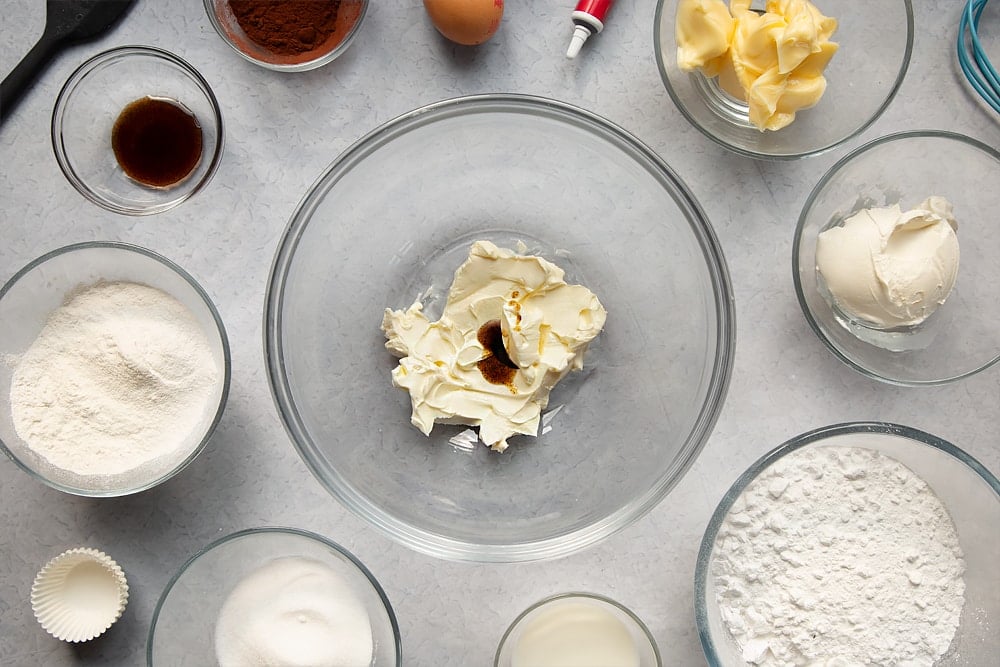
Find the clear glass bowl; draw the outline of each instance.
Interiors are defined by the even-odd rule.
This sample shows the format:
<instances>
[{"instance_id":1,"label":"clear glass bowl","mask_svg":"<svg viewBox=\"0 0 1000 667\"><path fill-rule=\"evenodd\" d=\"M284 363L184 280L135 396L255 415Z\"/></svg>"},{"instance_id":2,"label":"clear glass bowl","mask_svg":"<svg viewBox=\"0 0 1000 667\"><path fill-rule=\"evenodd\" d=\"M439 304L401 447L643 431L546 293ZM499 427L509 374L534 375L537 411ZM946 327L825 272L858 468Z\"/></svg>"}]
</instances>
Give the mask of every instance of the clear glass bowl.
<instances>
[{"instance_id":1,"label":"clear glass bowl","mask_svg":"<svg viewBox=\"0 0 1000 667\"><path fill-rule=\"evenodd\" d=\"M70 183L88 200L115 213L139 216L163 212L178 206L208 185L221 161L224 138L221 110L207 81L189 64L177 56L162 49L146 46L123 46L99 54L84 62L68 79L59 93L53 110L51 136L57 162ZM152 187L141 184L127 177L116 159L112 147L112 130L123 109L131 103L147 96L172 100L194 114L202 130L202 152L200 160L188 176L174 186Z\"/></svg>"},{"instance_id":2,"label":"clear glass bowl","mask_svg":"<svg viewBox=\"0 0 1000 667\"><path fill-rule=\"evenodd\" d=\"M752 482L779 459L801 448L835 446L871 449L897 460L925 481L940 499L954 522L965 560L965 603L956 635L947 653L934 666L951 667L992 664L1000 651L1000 638L995 629L1000 619L1000 597L996 594L1000 581L1000 573L995 564L1000 547L1000 481L977 461L957 447L932 435L905 426L874 422L858 422L827 426L793 438L762 457L737 479L718 505L705 532L697 559L695 577L695 607L697 627L709 667L737 667L745 664L721 617L711 570L717 534L733 504Z\"/></svg>"},{"instance_id":3,"label":"clear glass bowl","mask_svg":"<svg viewBox=\"0 0 1000 667\"><path fill-rule=\"evenodd\" d=\"M319 561L344 580L366 609L371 625L374 654L370 667L398 667L401 663L401 646L399 630L394 612L383 590L374 576L358 559L341 546L322 536L300 529L281 527L268 527L239 531L211 543L188 560L172 578L161 595L153 614L147 643L146 660L148 666L197 667L217 664L214 640L215 626L222 606L235 586L254 571L277 558L300 557Z\"/></svg>"},{"instance_id":4,"label":"clear glass bowl","mask_svg":"<svg viewBox=\"0 0 1000 667\"><path fill-rule=\"evenodd\" d=\"M18 466L51 487L74 495L100 497L122 496L151 488L174 476L195 459L204 448L221 418L229 391L231 365L228 339L218 312L207 294L187 272L169 260L147 249L122 243L88 242L59 248L34 260L12 277L0 291L0 447ZM78 287L93 284L101 280L141 283L168 293L189 309L204 330L221 375L212 402L208 404L199 429L186 447L180 448L171 456L158 459L143 470L141 483L136 482L136 473L114 476L78 475L54 466L32 451L17 434L12 421L10 395L14 364L1 362L24 353L38 336L52 312L64 303L66 296Z\"/></svg>"},{"instance_id":5,"label":"clear glass bowl","mask_svg":"<svg viewBox=\"0 0 1000 667\"><path fill-rule=\"evenodd\" d=\"M611 599L597 594L578 592L569 592L551 596L536 602L518 616L507 629L500 641L494 662L494 667L517 667L519 663L515 660L516 650L525 632L531 628L531 623L538 620L541 614L558 613L558 607L565 605L586 605L597 609L620 622L630 635L639 657L638 667L662 667L661 658L655 640L642 620L626 607ZM558 628L560 624L552 622L552 616L541 619L545 626Z\"/></svg>"},{"instance_id":6,"label":"clear glass bowl","mask_svg":"<svg viewBox=\"0 0 1000 667\"><path fill-rule=\"evenodd\" d=\"M205 9L212 26L227 45L248 61L270 70L291 72L312 70L329 63L346 51L358 34L368 8L369 0L341 0L338 10L338 25L333 35L315 50L295 55L284 55L272 52L250 39L240 26L234 15L228 0L203 0Z\"/></svg>"},{"instance_id":7,"label":"clear glass bowl","mask_svg":"<svg viewBox=\"0 0 1000 667\"><path fill-rule=\"evenodd\" d=\"M699 72L684 72L677 67L675 21L679 0L658 0L654 20L654 48L657 66L668 93L682 115L706 136L729 150L754 158L791 159L815 155L831 149L859 134L878 118L892 100L901 84L909 63L913 42L913 13L910 0L876 0L869 2L850 0L815 0L814 4L823 13L838 20L838 28L831 39L840 46L824 73L828 82L827 90L816 106L798 113L794 122L780 130L762 132L749 122L748 105L725 94L714 80L706 78ZM752 6L763 8L765 3L761 0Z\"/></svg>"},{"instance_id":8,"label":"clear glass bowl","mask_svg":"<svg viewBox=\"0 0 1000 667\"><path fill-rule=\"evenodd\" d=\"M513 561L554 557L585 547L636 520L664 497L693 462L714 425L731 375L734 339L732 290L722 254L710 225L686 186L654 152L603 118L556 101L516 95L486 95L445 101L412 111L375 130L343 153L313 186L295 212L277 251L266 298L265 352L271 386L284 423L302 457L323 485L350 509L408 547L445 558L484 561ZM385 348L380 325L385 307L406 308L423 293L426 313L436 319L454 272L478 238L514 249L518 241L565 268L567 281L586 285L598 295L609 314L605 330L590 344L584 371L569 374L551 395L548 429L538 437L515 437L504 454L449 444L464 427L439 425L427 438L411 425L409 395L391 385L390 373L398 361Z\"/></svg>"},{"instance_id":9,"label":"clear glass bowl","mask_svg":"<svg viewBox=\"0 0 1000 667\"><path fill-rule=\"evenodd\" d=\"M835 355L856 370L872 378L899 385L933 385L954 381L988 368L1000 360L1000 300L996 299L997 259L1000 255L1000 228L995 222L998 197L984 184L1000 183L1000 152L976 140L950 132L918 131L888 135L863 145L837 162L811 191L798 221L792 250L793 278L799 303L812 329ZM853 321L831 304L821 287L816 268L816 245L818 234L861 209L899 203L905 211L932 195L943 196L953 204L958 227L960 258L957 282L946 302L921 324L901 331L880 331Z\"/></svg>"}]
</instances>

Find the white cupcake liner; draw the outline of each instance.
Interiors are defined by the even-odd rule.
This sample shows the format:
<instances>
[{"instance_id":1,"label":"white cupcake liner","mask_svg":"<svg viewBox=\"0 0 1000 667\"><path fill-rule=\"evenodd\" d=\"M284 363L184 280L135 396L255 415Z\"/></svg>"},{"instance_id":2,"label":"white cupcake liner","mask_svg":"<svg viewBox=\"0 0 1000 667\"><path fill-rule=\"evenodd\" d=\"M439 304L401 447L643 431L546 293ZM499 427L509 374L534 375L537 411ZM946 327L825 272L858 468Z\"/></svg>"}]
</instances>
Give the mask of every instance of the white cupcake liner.
<instances>
[{"instance_id":1,"label":"white cupcake liner","mask_svg":"<svg viewBox=\"0 0 1000 667\"><path fill-rule=\"evenodd\" d=\"M88 548L76 548L67 551L49 561L36 576L31 589L31 604L36 619L47 632L58 639L69 642L84 642L100 636L122 615L128 600L128 585L123 571L115 561L99 550Z\"/></svg>"}]
</instances>

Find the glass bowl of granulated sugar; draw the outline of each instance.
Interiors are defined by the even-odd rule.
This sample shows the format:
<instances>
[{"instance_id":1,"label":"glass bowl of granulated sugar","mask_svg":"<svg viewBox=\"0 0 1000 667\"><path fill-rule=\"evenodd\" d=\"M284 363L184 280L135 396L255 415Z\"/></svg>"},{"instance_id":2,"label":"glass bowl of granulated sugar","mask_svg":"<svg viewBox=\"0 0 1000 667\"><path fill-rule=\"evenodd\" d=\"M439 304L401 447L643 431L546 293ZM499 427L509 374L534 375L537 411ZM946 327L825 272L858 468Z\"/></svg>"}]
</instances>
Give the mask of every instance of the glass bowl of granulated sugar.
<instances>
[{"instance_id":1,"label":"glass bowl of granulated sugar","mask_svg":"<svg viewBox=\"0 0 1000 667\"><path fill-rule=\"evenodd\" d=\"M148 667L187 665L231 667L261 667L277 665L321 665L333 667L397 667L402 663L399 628L389 600L373 574L354 555L325 537L296 528L266 527L240 531L217 540L193 556L168 583L157 604L150 627L146 650Z\"/></svg>"},{"instance_id":2,"label":"glass bowl of granulated sugar","mask_svg":"<svg viewBox=\"0 0 1000 667\"><path fill-rule=\"evenodd\" d=\"M105 497L126 495L153 487L178 473L202 451L222 416L230 381L230 357L227 337L220 316L205 291L179 266L149 250L127 244L94 242L67 246L48 253L26 265L0 289L0 446L19 466L53 488L76 495Z\"/></svg>"},{"instance_id":3,"label":"glass bowl of granulated sugar","mask_svg":"<svg viewBox=\"0 0 1000 667\"><path fill-rule=\"evenodd\" d=\"M824 427L791 439L757 461L733 484L716 509L701 544L695 575L696 622L708 664L714 666L761 665L920 665L942 667L994 664L999 651L1000 574L995 561L1000 548L1000 481L963 450L932 435L908 427L884 423L850 423Z\"/></svg>"}]
</instances>

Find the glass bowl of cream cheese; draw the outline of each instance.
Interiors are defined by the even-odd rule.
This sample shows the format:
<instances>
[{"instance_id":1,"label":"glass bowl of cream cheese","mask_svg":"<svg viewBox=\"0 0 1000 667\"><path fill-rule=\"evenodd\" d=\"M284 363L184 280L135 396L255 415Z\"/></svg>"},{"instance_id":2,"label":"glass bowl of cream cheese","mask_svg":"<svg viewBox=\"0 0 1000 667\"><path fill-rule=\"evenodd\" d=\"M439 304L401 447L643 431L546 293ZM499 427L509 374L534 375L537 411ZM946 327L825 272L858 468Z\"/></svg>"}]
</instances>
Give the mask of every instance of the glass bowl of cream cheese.
<instances>
[{"instance_id":1,"label":"glass bowl of cream cheese","mask_svg":"<svg viewBox=\"0 0 1000 667\"><path fill-rule=\"evenodd\" d=\"M983 183L1000 182L1000 152L974 139L944 131L917 131L888 135L861 146L837 162L813 189L798 220L792 252L793 274L798 301L812 329L837 357L867 376L898 385L934 385L962 379L992 366L1000 359L1000 303L995 296L996 259L1000 254L1000 230L993 222L999 198Z\"/></svg>"},{"instance_id":2,"label":"glass bowl of cream cheese","mask_svg":"<svg viewBox=\"0 0 1000 667\"><path fill-rule=\"evenodd\" d=\"M555 557L581 549L630 524L664 498L701 451L721 408L733 361L734 313L728 272L712 228L688 189L660 158L631 135L596 115L554 100L518 95L485 95L442 101L405 114L370 133L341 155L303 198L278 248L266 299L265 349L272 392L293 443L319 481L351 510L404 545L441 558L477 561L520 561Z\"/></svg>"},{"instance_id":3,"label":"glass bowl of cream cheese","mask_svg":"<svg viewBox=\"0 0 1000 667\"><path fill-rule=\"evenodd\" d=\"M397 667L402 663L399 628L389 600L373 574L351 553L326 537L297 528L265 527L240 531L216 540L191 557L169 581L156 606L148 635L146 659L148 667L182 665L218 665L222 667L265 667L275 665L335 665L339 667Z\"/></svg>"},{"instance_id":4,"label":"glass bowl of cream cheese","mask_svg":"<svg viewBox=\"0 0 1000 667\"><path fill-rule=\"evenodd\" d=\"M995 630L1000 615L999 574L994 562L1000 545L1000 480L958 446L910 427L880 422L856 422L826 426L794 437L759 459L735 481L718 505L705 532L695 566L695 618L707 663L712 667L795 665L921 664L942 667L991 664L1000 649L1000 638Z\"/></svg>"},{"instance_id":5,"label":"glass bowl of cream cheese","mask_svg":"<svg viewBox=\"0 0 1000 667\"><path fill-rule=\"evenodd\" d=\"M681 114L702 133L725 148L745 156L768 159L795 159L823 153L858 135L880 116L895 96L907 69L913 45L913 14L910 0L881 0L863 3L843 0L658 0L654 22L654 53L665 88Z\"/></svg>"}]
</instances>

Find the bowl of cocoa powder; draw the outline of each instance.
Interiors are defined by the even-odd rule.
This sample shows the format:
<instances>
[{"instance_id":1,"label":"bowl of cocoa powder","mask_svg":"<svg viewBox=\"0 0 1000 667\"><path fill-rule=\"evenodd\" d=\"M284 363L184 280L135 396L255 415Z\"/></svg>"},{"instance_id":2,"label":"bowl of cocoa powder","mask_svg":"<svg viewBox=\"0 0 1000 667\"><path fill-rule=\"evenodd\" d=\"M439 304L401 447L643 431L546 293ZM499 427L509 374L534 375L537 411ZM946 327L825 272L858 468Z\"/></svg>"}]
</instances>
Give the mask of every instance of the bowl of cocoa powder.
<instances>
[{"instance_id":1,"label":"bowl of cocoa powder","mask_svg":"<svg viewBox=\"0 0 1000 667\"><path fill-rule=\"evenodd\" d=\"M205 9L214 28L227 44L240 55L251 62L266 68L279 71L304 71L314 69L331 62L346 50L356 37L368 7L368 0L314 0L307 2L296 0L204 0Z\"/></svg>"}]
</instances>

